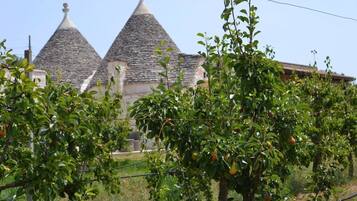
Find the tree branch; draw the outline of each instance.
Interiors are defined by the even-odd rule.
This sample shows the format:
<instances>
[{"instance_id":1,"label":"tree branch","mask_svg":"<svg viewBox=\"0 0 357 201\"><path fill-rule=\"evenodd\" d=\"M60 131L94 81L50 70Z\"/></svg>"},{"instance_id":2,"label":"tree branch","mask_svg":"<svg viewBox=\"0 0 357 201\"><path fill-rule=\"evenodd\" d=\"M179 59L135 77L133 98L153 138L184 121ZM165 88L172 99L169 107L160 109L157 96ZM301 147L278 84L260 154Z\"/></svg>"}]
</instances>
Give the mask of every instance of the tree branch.
<instances>
[{"instance_id":1,"label":"tree branch","mask_svg":"<svg viewBox=\"0 0 357 201\"><path fill-rule=\"evenodd\" d=\"M19 187L24 186L29 183L31 182L28 180L19 180L21 181L16 181L12 183L7 184L0 186L0 192L7 189Z\"/></svg>"}]
</instances>

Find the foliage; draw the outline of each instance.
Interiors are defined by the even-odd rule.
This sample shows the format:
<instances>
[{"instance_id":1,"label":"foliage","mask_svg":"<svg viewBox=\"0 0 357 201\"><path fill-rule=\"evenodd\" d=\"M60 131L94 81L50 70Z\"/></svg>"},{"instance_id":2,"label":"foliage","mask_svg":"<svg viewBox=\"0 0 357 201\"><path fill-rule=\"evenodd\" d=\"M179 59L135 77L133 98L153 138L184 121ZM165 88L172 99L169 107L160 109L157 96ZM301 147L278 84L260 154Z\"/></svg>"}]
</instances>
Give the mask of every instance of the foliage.
<instances>
[{"instance_id":1,"label":"foliage","mask_svg":"<svg viewBox=\"0 0 357 201\"><path fill-rule=\"evenodd\" d=\"M243 195L243 200L279 200L284 198L281 192L284 180L290 173L290 165L308 165L310 160L306 150L310 144L304 129L309 119L306 106L295 93L299 89L292 84L284 85L280 77L282 71L281 67L277 62L270 59L262 52L258 50L258 41L253 38L260 32L255 30L259 19L256 15L257 8L249 1L241 0L239 1L225 1L225 8L221 18L225 20L224 29L226 33L221 40L219 37L208 37L203 34L198 34L205 40L198 42L206 47L206 52L200 54L206 59L203 66L208 76L208 88L197 88L183 89L180 78L173 84L162 83L152 94L141 99L134 103L131 114L136 120L137 126L150 136L156 138L158 143L162 143L168 152L166 159L176 164L175 168L184 170L185 174L196 173L189 175L191 179L199 175L227 184L226 188L232 189ZM203 185L195 191L189 192L191 197L206 189ZM236 8L245 4L249 9L240 9L240 15L236 16ZM242 24L246 24L247 29L241 29ZM209 179L202 179L202 184L205 180L209 184ZM222 200L227 200L226 196L222 195ZM178 174L178 179L184 178Z\"/></svg>"},{"instance_id":2,"label":"foliage","mask_svg":"<svg viewBox=\"0 0 357 201\"><path fill-rule=\"evenodd\" d=\"M146 177L150 191L150 199L159 201L164 200L180 200L180 192L178 188L176 178L171 176L172 172L169 171L172 170L171 162L165 163L162 153L159 152L155 153L151 153L146 155L149 162L149 169L152 174Z\"/></svg>"},{"instance_id":3,"label":"foliage","mask_svg":"<svg viewBox=\"0 0 357 201\"><path fill-rule=\"evenodd\" d=\"M343 127L342 133L346 135L352 148L353 148L354 153L357 153L357 146L356 148L357 142L357 86L352 84L346 83L344 83L343 88L344 93L343 112L343 120L344 118L342 129Z\"/></svg>"},{"instance_id":4,"label":"foliage","mask_svg":"<svg viewBox=\"0 0 357 201\"><path fill-rule=\"evenodd\" d=\"M351 148L351 151L349 155L349 176L352 178L354 175L354 165L353 156L356 155L357 151L357 86L352 84L347 83L343 83L344 99L342 103L342 117L343 121L342 124L342 130L341 132L347 139Z\"/></svg>"},{"instance_id":5,"label":"foliage","mask_svg":"<svg viewBox=\"0 0 357 201\"><path fill-rule=\"evenodd\" d=\"M348 106L344 101L346 97L344 91L341 87L343 85L332 82L331 72L328 72L326 77L316 73L302 82L300 86L302 90L302 99L309 104L311 109L311 124L308 129L309 136L314 145L310 150L313 156L313 167L312 186L315 193L314 200L319 200L321 196L328 199L331 194L331 189L335 184L336 178L340 172L344 169L347 164L348 155L351 152L347 136L344 132L343 128L346 123L347 119L344 113L344 108ZM329 68L329 59L325 60Z\"/></svg>"},{"instance_id":6,"label":"foliage","mask_svg":"<svg viewBox=\"0 0 357 201\"><path fill-rule=\"evenodd\" d=\"M120 112L120 96L107 93L100 99L95 99L93 93L87 92L81 93L76 89L66 84L62 85L54 84L49 81L44 89L38 88L34 82L28 78L27 74L35 67L23 59L18 59L6 49L3 41L0 45L0 103L1 107L0 116L1 129L0 146L0 192L13 188L17 191L11 198L15 199L26 193L32 195L34 200L53 200L60 195L69 197L70 200L81 200L96 196L96 191L91 184L95 182L103 183L110 192L117 192L119 188L119 181L115 173L116 162L112 159L111 152L125 145L124 140L128 132L127 122L117 119Z\"/></svg>"}]
</instances>

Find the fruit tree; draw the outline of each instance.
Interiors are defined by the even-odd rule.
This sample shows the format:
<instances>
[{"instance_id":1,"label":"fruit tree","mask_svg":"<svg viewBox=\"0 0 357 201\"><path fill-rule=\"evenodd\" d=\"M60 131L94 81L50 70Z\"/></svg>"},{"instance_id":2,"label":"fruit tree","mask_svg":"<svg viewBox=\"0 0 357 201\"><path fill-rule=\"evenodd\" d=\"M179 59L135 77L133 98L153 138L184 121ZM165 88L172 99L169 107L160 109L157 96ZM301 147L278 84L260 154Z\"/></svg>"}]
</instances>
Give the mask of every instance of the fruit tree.
<instances>
[{"instance_id":1,"label":"fruit tree","mask_svg":"<svg viewBox=\"0 0 357 201\"><path fill-rule=\"evenodd\" d=\"M119 188L119 181L115 173L115 162L110 153L124 145L124 139L127 135L127 123L117 118L120 113L120 96L107 93L101 98L95 99L92 93L87 92L81 93L76 89L66 84L54 84L50 80L45 88L39 88L27 75L34 67L25 60L18 58L5 48L4 42L0 42L0 49L0 143L0 199L7 199L21 198L25 193L31 196L33 200L54 200L59 196L64 196L72 200L80 200L96 196L96 191L93 185L95 181L103 184L113 192L117 192ZM32 141L33 148L29 146Z\"/></svg>"},{"instance_id":2,"label":"fruit tree","mask_svg":"<svg viewBox=\"0 0 357 201\"><path fill-rule=\"evenodd\" d=\"M282 199L282 190L284 180L290 173L290 166L295 165L308 165L310 160L305 148L310 144L305 131L309 119L307 105L301 101L299 97L295 95L300 89L293 84L284 84L280 78L282 69L278 62L274 61L265 53L258 49L259 42L254 38L260 32L255 29L259 19L256 14L257 8L248 0L224 0L225 8L221 16L225 23L223 27L225 32L224 37L209 37L203 34L198 34L203 40L198 42L205 47L206 51L200 53L205 59L204 67L208 76L207 87L201 87L185 89L181 83L181 76L173 83L167 79L150 95L140 99L134 103L131 114L136 120L137 126L166 148L166 161L170 161L176 165L178 181L191 178L192 183L179 182L183 188L182 199L191 200L199 200L190 193L205 192L210 183L210 178L220 182L220 189L219 200L226 201L229 188L242 195L244 201L263 200L277 200ZM194 185L200 178L202 182L209 181L206 185ZM170 70L167 66L168 62L163 62L165 71ZM167 56L163 55L163 61L168 61ZM209 200L210 196L205 197Z\"/></svg>"}]
</instances>

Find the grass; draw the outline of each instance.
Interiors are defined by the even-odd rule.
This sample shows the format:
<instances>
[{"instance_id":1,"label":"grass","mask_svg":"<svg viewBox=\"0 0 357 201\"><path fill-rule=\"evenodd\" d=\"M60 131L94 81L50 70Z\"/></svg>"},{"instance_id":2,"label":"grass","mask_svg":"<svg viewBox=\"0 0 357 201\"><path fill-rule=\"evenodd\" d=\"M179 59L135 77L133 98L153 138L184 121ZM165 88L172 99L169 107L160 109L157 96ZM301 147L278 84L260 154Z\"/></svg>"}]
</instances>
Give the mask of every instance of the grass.
<instances>
[{"instance_id":1,"label":"grass","mask_svg":"<svg viewBox=\"0 0 357 201\"><path fill-rule=\"evenodd\" d=\"M148 184L144 177L138 177L134 178L121 179L120 193L114 195L107 193L103 186L98 185L99 195L91 201L149 201L149 195ZM126 176L142 174L149 172L143 153L137 153L135 154L130 154L116 155L115 157L119 164L119 176ZM295 169L293 174L287 181L287 188L293 196L289 201L307 201L309 196L308 189L306 189L307 181L306 177L308 177L311 171L311 168L307 168L303 169ZM347 172L341 174L341 182L342 184L333 190L334 194L333 198L330 200L336 200L347 196L353 193L357 192L357 178L348 181L346 178ZM212 189L214 198L218 197L218 182L212 182ZM232 191L229 196L235 199L233 200L242 201L241 197ZM0 200L4 195L5 194L0 195ZM65 201L63 198L61 201ZM355 171L357 174L357 169ZM11 194L12 192L7 192ZM356 169L357 165L355 165Z\"/></svg>"},{"instance_id":2,"label":"grass","mask_svg":"<svg viewBox=\"0 0 357 201\"><path fill-rule=\"evenodd\" d=\"M149 200L149 193L147 187L147 183L144 177L139 178L123 179L121 184L121 193L117 195L110 195L106 193L102 188L99 195L94 201L120 201L124 200L133 201L144 201ZM308 185L308 177L311 171L311 167L307 168L299 169L294 169L294 174L288 179L287 184L287 188L292 196L291 201L306 201L310 194L307 192L310 190L305 187ZM116 156L116 158L124 168L120 170L120 175L124 176L131 175L140 174L144 173L148 171L145 164L144 154L130 154L126 155L120 155ZM345 197L353 193L357 192L357 178L351 181L346 178L347 172L341 174L339 181L341 185L333 190L334 194L333 198L330 200L336 200L339 198ZM212 182L212 189L214 198L218 197L218 182ZM229 198L230 197L234 198L234 200L241 201L241 197L234 192L230 192ZM127 167L133 164L133 167ZM355 171L357 174L357 169Z\"/></svg>"},{"instance_id":3,"label":"grass","mask_svg":"<svg viewBox=\"0 0 357 201\"><path fill-rule=\"evenodd\" d=\"M101 192L97 198L92 201L144 201L149 200L149 192L147 188L148 184L144 177L137 178L123 179L121 182L121 193L117 195L110 195L101 189ZM149 171L146 166L144 154L140 153L141 154L135 153L137 154L131 154L117 155L116 158L119 162L121 167L126 167L121 169L119 174L122 176L135 175L137 174L148 173ZM214 198L218 197L218 182L212 182L212 190ZM234 192L230 192L230 197L237 199L241 197ZM130 164L133 166L129 168Z\"/></svg>"},{"instance_id":4,"label":"grass","mask_svg":"<svg viewBox=\"0 0 357 201\"><path fill-rule=\"evenodd\" d=\"M304 168L300 169L296 168L293 173L288 179L286 183L287 184L287 188L290 192L293 197L289 200L296 201L307 201L310 195L312 196L310 189L307 188L309 179L308 177L311 175L311 171L312 167L307 167L309 168ZM336 181L339 185L332 190L332 195L330 200L333 201L344 198L354 193L357 193L357 178L350 179L348 176L348 170L346 169L345 171L338 174ZM354 159L355 166L354 164L355 169L354 171L357 175L357 166L356 168L357 161ZM348 201L357 201L357 197Z\"/></svg>"},{"instance_id":5,"label":"grass","mask_svg":"<svg viewBox=\"0 0 357 201\"><path fill-rule=\"evenodd\" d=\"M1 191L0 194L0 199L1 201L10 196L12 196L16 193L16 189L7 189L9 190ZM7 178L3 180L0 180L0 184L6 184L12 182L13 178Z\"/></svg>"},{"instance_id":6,"label":"grass","mask_svg":"<svg viewBox=\"0 0 357 201\"><path fill-rule=\"evenodd\" d=\"M108 193L101 187L99 187L100 194L92 201L140 201L149 200L149 194L146 181L145 178L133 178L131 179L123 179L121 182L121 193L113 195L112 195Z\"/></svg>"},{"instance_id":7,"label":"grass","mask_svg":"<svg viewBox=\"0 0 357 201\"><path fill-rule=\"evenodd\" d=\"M122 201L149 200L149 192L147 187L147 183L144 177L139 177L135 178L121 179L121 194L112 195L106 192L103 187L99 186L100 194L92 201ZM147 165L144 159L144 154L140 153L135 154L130 154L116 155L115 157L119 162L119 176L127 176L141 174L148 172Z\"/></svg>"},{"instance_id":8,"label":"grass","mask_svg":"<svg viewBox=\"0 0 357 201\"><path fill-rule=\"evenodd\" d=\"M357 192L357 178L354 179L350 181L345 184L339 186L334 189L333 190L333 194L330 199L331 201L335 201L340 199L345 198ZM306 194L299 193L297 196L292 198L291 201L307 201L309 200L309 196L313 196L312 195L311 193L304 193ZM354 198L349 200L350 201L357 201L357 197Z\"/></svg>"}]
</instances>

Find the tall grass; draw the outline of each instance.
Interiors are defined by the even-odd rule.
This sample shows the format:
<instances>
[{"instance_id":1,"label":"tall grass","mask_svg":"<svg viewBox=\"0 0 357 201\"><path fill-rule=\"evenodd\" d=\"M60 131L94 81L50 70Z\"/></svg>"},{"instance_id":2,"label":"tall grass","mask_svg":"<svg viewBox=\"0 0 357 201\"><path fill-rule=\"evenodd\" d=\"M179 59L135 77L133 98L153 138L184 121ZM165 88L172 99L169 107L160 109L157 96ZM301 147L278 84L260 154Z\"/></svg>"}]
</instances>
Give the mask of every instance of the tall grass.
<instances>
[{"instance_id":1,"label":"tall grass","mask_svg":"<svg viewBox=\"0 0 357 201\"><path fill-rule=\"evenodd\" d=\"M137 177L135 178L127 178L121 180L121 193L113 195L106 192L104 188L100 185L97 186L99 192L98 196L91 201L149 201L149 194L148 183L144 177ZM286 180L286 190L293 198L292 200L306 201L306 196L310 191L308 187L309 177L311 174L311 167L307 168L295 168L292 175ZM115 156L119 163L119 176L127 176L148 173L147 163L146 162L143 154L129 154L123 155ZM335 198L339 197L343 197L355 192L357 192L357 179L353 180L349 179L347 170L338 174L337 181L340 185L340 186L334 190ZM165 182L166 188L162 188L162 193L169 194L169 201L174 201L178 200L178 195L179 191L174 187L176 181L169 176ZM0 192L0 201L7 197L15 194L16 189L11 190ZM212 190L214 198L218 197L218 182L212 182ZM232 191L228 194L233 200L240 201L242 200L241 196ZM356 168L355 173L357 173L357 162L354 167ZM0 181L0 184L9 182L7 181ZM17 200L25 200L24 197L16 199ZM65 199L58 199L61 201L65 201Z\"/></svg>"}]
</instances>

